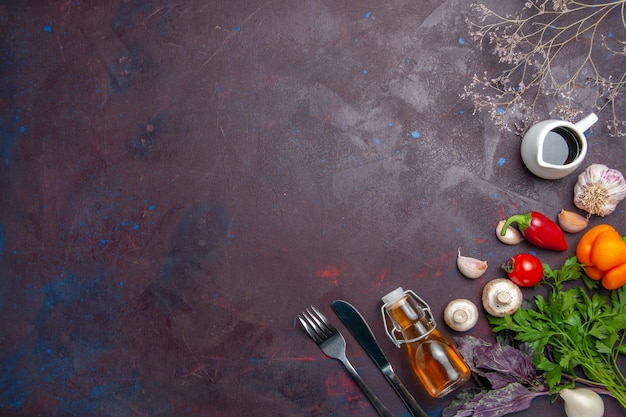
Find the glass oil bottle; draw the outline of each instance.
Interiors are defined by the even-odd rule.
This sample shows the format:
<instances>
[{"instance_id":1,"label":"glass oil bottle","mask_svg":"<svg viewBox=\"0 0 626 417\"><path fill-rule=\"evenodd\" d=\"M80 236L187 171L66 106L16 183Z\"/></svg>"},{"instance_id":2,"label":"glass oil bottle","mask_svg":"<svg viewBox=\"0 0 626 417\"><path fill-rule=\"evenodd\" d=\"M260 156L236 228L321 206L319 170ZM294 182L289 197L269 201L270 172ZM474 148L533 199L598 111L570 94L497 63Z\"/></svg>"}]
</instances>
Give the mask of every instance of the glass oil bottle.
<instances>
[{"instance_id":1,"label":"glass oil bottle","mask_svg":"<svg viewBox=\"0 0 626 417\"><path fill-rule=\"evenodd\" d=\"M384 304L381 309L387 334L395 345L406 344L410 362L414 371L428 393L435 398L440 398L451 392L466 382L471 377L471 371L450 339L436 329L436 325L429 307L422 299L410 290L405 291L400 287L381 298ZM389 320L393 325L393 329L389 330ZM396 332L400 333L401 339L396 336Z\"/></svg>"}]
</instances>

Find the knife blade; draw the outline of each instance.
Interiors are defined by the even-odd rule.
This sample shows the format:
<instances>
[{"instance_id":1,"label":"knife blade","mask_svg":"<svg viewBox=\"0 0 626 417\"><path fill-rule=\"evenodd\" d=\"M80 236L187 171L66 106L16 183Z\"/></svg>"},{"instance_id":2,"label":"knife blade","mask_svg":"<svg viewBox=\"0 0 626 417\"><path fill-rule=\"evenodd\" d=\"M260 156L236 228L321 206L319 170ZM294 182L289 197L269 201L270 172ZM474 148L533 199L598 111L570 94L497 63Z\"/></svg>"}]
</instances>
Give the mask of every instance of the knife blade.
<instances>
[{"instance_id":1,"label":"knife blade","mask_svg":"<svg viewBox=\"0 0 626 417\"><path fill-rule=\"evenodd\" d=\"M333 310L341 321L350 332L376 365L400 397L405 405L414 417L429 417L406 388L397 375L378 344L374 335L366 321L357 309L349 303L343 300L335 300L330 304Z\"/></svg>"}]
</instances>

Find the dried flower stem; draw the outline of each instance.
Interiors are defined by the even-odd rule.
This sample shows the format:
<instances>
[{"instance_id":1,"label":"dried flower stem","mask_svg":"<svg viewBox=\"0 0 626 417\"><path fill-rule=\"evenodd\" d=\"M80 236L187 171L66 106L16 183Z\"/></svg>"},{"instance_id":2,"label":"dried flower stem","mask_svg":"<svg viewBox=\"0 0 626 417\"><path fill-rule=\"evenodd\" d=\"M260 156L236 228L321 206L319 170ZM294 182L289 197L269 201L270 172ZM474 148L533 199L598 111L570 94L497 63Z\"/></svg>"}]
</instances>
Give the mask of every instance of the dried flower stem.
<instances>
[{"instance_id":1,"label":"dried flower stem","mask_svg":"<svg viewBox=\"0 0 626 417\"><path fill-rule=\"evenodd\" d=\"M500 63L509 66L497 76L491 76L486 70L482 77L475 75L461 96L472 100L476 111L487 111L500 128L510 130L514 125L518 133L523 133L527 127L542 118L537 114L541 98L552 98L553 103L547 103L549 115L575 122L582 112L592 109L599 113L610 107L610 119L607 124L612 136L626 136L626 122L618 107L621 103L618 99L626 82L626 40L618 40L613 33L602 34L610 24L626 30L625 8L626 0L618 0L595 4L572 0L552 0L552 10L547 9L548 0L528 0L519 14L513 15L502 15L481 4L473 4L472 9L478 16L478 23L466 18L471 38L478 43L481 50L487 47L493 50ZM586 45L581 57L579 50L580 45ZM613 20L619 14L619 21Z\"/></svg>"}]
</instances>

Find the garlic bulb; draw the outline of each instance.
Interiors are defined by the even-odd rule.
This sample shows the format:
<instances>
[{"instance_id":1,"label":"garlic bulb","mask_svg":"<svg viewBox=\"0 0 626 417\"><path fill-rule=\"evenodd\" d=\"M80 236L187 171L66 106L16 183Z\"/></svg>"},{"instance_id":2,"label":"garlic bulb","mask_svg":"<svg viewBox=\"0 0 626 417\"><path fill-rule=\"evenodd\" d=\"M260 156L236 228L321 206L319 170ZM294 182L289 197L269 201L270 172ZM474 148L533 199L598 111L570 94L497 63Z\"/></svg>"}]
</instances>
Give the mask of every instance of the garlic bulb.
<instances>
[{"instance_id":1,"label":"garlic bulb","mask_svg":"<svg viewBox=\"0 0 626 417\"><path fill-rule=\"evenodd\" d=\"M472 279L478 278L483 275L487 268L487 262L476 259L470 257L462 256L459 247L458 251L457 262L457 266L460 272L466 277Z\"/></svg>"},{"instance_id":2,"label":"garlic bulb","mask_svg":"<svg viewBox=\"0 0 626 417\"><path fill-rule=\"evenodd\" d=\"M562 389L559 394L564 401L564 406L567 417L603 417L604 413L604 404L602 398L596 392L586 388L577 388L575 389Z\"/></svg>"},{"instance_id":3,"label":"garlic bulb","mask_svg":"<svg viewBox=\"0 0 626 417\"><path fill-rule=\"evenodd\" d=\"M574 188L574 204L579 208L589 213L604 216L612 213L615 209L618 203L626 197L626 182L621 172L601 164L592 164L583 172L579 176Z\"/></svg>"},{"instance_id":4,"label":"garlic bulb","mask_svg":"<svg viewBox=\"0 0 626 417\"><path fill-rule=\"evenodd\" d=\"M588 219L584 217L577 213L570 211L562 209L558 216L558 220L559 224L563 231L570 233L577 233L585 229L588 225Z\"/></svg>"}]
</instances>

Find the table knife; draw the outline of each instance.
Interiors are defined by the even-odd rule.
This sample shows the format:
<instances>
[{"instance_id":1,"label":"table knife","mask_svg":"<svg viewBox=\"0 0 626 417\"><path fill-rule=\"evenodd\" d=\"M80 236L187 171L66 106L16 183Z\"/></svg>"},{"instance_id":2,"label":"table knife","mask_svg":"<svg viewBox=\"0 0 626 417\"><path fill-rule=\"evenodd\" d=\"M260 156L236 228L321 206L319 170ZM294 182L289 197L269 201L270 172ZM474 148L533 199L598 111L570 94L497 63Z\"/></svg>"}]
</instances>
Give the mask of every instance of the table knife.
<instances>
[{"instance_id":1,"label":"table knife","mask_svg":"<svg viewBox=\"0 0 626 417\"><path fill-rule=\"evenodd\" d=\"M335 313L380 370L391 385L398 394L406 406L414 417L429 417L402 383L376 341L375 337L366 321L354 306L343 300L334 300L331 305Z\"/></svg>"}]
</instances>

